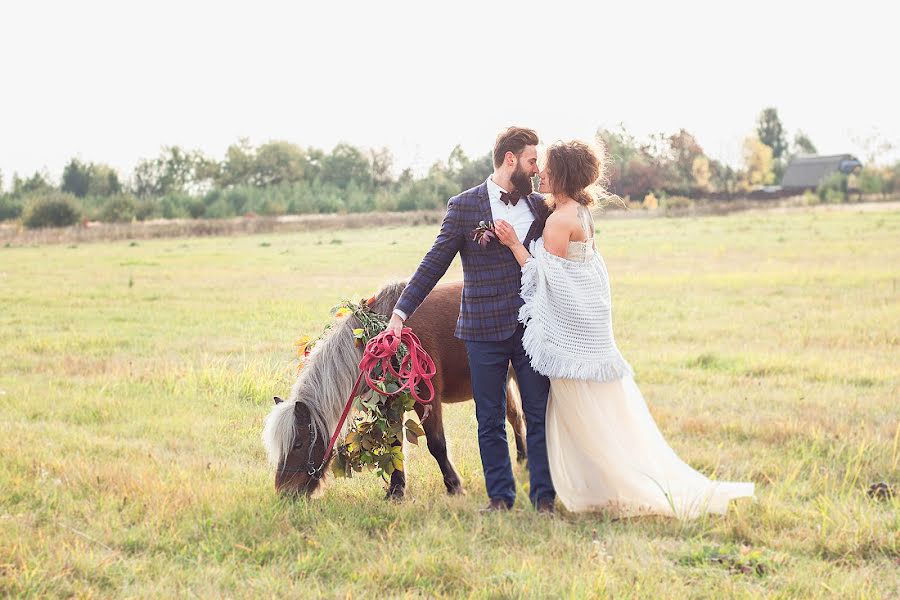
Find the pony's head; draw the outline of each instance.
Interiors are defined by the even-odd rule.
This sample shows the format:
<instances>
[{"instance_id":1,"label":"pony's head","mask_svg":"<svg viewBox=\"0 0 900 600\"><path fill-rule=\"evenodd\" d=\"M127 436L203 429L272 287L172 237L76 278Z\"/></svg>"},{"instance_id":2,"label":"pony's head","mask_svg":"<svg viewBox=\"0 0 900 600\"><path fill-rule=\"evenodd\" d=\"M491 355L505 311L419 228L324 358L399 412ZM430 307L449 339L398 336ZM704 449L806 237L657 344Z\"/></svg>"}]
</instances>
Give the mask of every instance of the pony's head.
<instances>
[{"instance_id":1,"label":"pony's head","mask_svg":"<svg viewBox=\"0 0 900 600\"><path fill-rule=\"evenodd\" d=\"M324 456L326 446L330 438L323 430L322 424L315 424L309 405L300 401L286 402L274 396L275 407L267 418L263 435L270 463L275 467L275 487L277 491L292 494L311 495L318 490L328 466Z\"/></svg>"},{"instance_id":2,"label":"pony's head","mask_svg":"<svg viewBox=\"0 0 900 600\"><path fill-rule=\"evenodd\" d=\"M331 457L325 457L325 450L358 374L358 367L362 354L352 330L362 325L352 317L336 323L322 340L317 343L307 358L303 369L294 384L287 401L275 396L275 406L266 418L262 437L269 461L275 470L275 489L281 493L309 496L322 488ZM384 286L376 295L370 309L382 315L389 315L405 286L405 281Z\"/></svg>"}]
</instances>

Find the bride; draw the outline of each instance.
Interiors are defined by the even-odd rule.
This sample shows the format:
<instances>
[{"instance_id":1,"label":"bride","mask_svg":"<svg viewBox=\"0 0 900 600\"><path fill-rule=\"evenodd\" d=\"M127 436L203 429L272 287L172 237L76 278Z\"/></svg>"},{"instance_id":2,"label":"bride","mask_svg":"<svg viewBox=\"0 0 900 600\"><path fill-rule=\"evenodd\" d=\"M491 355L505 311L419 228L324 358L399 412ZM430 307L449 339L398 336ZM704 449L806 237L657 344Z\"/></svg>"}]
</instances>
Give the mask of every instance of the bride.
<instances>
[{"instance_id":1,"label":"bride","mask_svg":"<svg viewBox=\"0 0 900 600\"><path fill-rule=\"evenodd\" d=\"M684 463L666 443L633 379L633 371L616 346L612 332L610 283L605 264L595 248L593 221L588 207L594 203L590 190L601 176L601 162L592 148L583 142L554 143L547 151L545 168L540 173L540 192L549 194L552 212L545 225L543 236L526 249L509 223L497 220L494 227L501 242L511 250L522 267L522 305L518 319L527 325L522 342L534 369L550 378L551 384L546 419L546 438L553 484L562 503L570 511L605 510L618 517L653 514L692 518L707 513L726 513L730 499L754 496L753 483L714 482Z\"/></svg>"}]
</instances>

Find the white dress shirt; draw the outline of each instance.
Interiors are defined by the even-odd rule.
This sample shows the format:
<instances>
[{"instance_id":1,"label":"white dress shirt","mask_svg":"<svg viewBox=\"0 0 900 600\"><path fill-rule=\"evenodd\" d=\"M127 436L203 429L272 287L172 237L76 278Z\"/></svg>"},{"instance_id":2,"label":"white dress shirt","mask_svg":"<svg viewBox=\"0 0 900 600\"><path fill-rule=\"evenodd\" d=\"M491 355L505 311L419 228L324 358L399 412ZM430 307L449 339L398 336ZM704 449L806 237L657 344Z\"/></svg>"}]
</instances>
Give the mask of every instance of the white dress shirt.
<instances>
[{"instance_id":1,"label":"white dress shirt","mask_svg":"<svg viewBox=\"0 0 900 600\"><path fill-rule=\"evenodd\" d=\"M524 242L526 236L534 220L534 216L531 211L525 198L520 198L516 205L506 204L500 200L501 192L507 192L493 181L490 175L486 181L493 221L502 220L509 222L513 227L520 242Z\"/></svg>"},{"instance_id":2,"label":"white dress shirt","mask_svg":"<svg viewBox=\"0 0 900 600\"><path fill-rule=\"evenodd\" d=\"M531 211L525 198L520 198L515 205L503 203L500 198L502 192L507 192L494 182L491 175L485 180L489 197L491 212L493 221L504 220L512 225L520 241L524 242L526 236L534 220L534 216ZM408 317L404 312L395 308L392 312L405 321Z\"/></svg>"}]
</instances>

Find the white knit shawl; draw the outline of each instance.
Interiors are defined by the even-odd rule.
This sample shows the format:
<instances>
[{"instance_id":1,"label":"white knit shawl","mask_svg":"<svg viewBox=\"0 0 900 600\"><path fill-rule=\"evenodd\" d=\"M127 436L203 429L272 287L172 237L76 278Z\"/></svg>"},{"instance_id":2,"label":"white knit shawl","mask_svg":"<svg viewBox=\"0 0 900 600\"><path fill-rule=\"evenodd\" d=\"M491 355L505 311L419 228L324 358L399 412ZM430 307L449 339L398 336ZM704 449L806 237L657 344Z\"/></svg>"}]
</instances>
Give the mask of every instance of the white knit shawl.
<instances>
[{"instance_id":1,"label":"white knit shawl","mask_svg":"<svg viewBox=\"0 0 900 600\"><path fill-rule=\"evenodd\" d=\"M577 262L554 255L545 249L542 238L531 243L531 257L522 268L521 295L525 303L520 309L518 319L526 325L522 344L534 370L550 378L612 381L633 374L633 370L621 354L614 341L611 317L611 297L607 269L600 255L591 248L587 248L588 256L585 262Z\"/></svg>"}]
</instances>

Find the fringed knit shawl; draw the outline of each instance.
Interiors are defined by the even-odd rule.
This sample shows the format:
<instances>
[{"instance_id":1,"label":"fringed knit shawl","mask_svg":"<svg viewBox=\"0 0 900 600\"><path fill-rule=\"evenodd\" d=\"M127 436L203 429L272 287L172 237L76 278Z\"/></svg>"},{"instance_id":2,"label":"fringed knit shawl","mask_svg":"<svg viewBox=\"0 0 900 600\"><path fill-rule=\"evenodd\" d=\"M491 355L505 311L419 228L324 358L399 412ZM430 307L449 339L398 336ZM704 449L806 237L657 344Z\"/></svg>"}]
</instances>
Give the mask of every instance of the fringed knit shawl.
<instances>
[{"instance_id":1,"label":"fringed knit shawl","mask_svg":"<svg viewBox=\"0 0 900 600\"><path fill-rule=\"evenodd\" d=\"M531 243L532 257L523 265L521 295L526 303L520 308L519 320L526 325L523 340L524 349L536 371L550 378L610 381L633 375L633 371L616 346L613 335L611 316L611 297L607 269L601 257L589 247L584 263L561 258L544 249L543 239Z\"/></svg>"}]
</instances>

